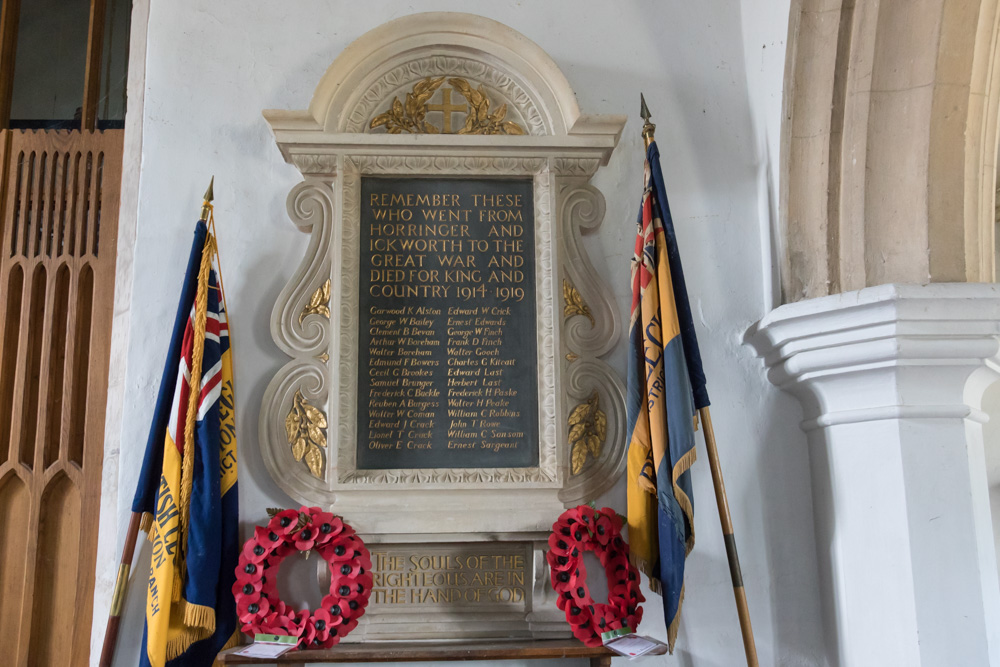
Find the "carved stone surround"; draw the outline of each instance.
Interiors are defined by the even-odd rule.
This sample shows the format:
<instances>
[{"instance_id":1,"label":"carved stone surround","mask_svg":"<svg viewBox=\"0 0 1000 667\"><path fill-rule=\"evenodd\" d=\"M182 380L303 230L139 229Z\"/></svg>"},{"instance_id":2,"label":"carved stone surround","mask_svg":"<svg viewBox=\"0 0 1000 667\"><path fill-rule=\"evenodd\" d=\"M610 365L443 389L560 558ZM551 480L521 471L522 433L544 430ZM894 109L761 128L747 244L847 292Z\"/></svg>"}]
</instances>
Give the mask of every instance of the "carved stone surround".
<instances>
[{"instance_id":1,"label":"carved stone surround","mask_svg":"<svg viewBox=\"0 0 1000 667\"><path fill-rule=\"evenodd\" d=\"M550 636L568 631L545 580L544 539L561 509L595 498L615 484L625 468L624 385L603 358L620 338L622 326L608 287L595 272L581 242L581 233L597 227L604 217L605 199L588 181L615 148L626 119L620 116L582 116L563 74L541 49L502 24L467 14L438 13L408 16L378 27L349 46L323 76L308 111L264 111L283 156L301 171L305 179L288 194L288 217L310 237L305 256L275 303L270 326L275 343L292 359L272 378L263 398L259 428L261 450L266 467L278 485L298 502L329 507L348 518L370 544L520 541L530 546L527 612L510 619L509 636ZM356 468L360 184L365 175L531 177L534 186L539 444L539 466L530 468L362 470ZM459 76L488 93L492 110L507 104L506 118L523 126L525 135L390 134L369 127L371 120L427 76ZM606 422L606 439L577 474L572 474L567 422L572 410L595 395ZM305 433L310 425L285 427L297 394L325 416L325 429L310 432L327 443L319 477L293 456L287 433ZM362 625L359 638L397 634L421 620L391 613ZM481 636L490 619L471 613L466 620L451 625L452 636ZM564 281L574 288L585 308L565 308ZM329 294L329 318L320 300Z\"/></svg>"}]
</instances>

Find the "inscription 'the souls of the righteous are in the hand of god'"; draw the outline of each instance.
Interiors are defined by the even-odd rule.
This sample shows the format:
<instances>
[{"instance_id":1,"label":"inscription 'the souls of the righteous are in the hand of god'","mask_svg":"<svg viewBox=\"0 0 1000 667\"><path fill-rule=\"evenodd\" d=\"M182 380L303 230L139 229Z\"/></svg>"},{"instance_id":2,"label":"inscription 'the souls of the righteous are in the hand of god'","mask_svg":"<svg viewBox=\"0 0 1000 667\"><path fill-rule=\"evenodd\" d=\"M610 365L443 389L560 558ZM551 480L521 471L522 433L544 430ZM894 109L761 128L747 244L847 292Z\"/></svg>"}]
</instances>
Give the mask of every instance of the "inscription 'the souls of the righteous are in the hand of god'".
<instances>
[{"instance_id":1,"label":"inscription 'the souls of the righteous are in the hand of god'","mask_svg":"<svg viewBox=\"0 0 1000 667\"><path fill-rule=\"evenodd\" d=\"M364 179L362 183L361 237L358 468L524 467L537 464L537 401L534 252L534 220L530 180L402 179Z\"/></svg>"}]
</instances>

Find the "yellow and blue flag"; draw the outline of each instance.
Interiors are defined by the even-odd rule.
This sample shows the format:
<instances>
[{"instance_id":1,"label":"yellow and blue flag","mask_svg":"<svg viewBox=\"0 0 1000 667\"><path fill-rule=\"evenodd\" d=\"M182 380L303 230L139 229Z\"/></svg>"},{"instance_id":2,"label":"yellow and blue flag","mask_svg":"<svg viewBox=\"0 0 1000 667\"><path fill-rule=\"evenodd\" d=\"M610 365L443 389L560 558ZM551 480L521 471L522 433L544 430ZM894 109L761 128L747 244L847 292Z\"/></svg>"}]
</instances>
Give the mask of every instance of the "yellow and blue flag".
<instances>
[{"instance_id":1,"label":"yellow and blue flag","mask_svg":"<svg viewBox=\"0 0 1000 667\"><path fill-rule=\"evenodd\" d=\"M219 651L238 640L235 602L231 591L239 554L237 477L233 374L228 324L216 259L215 240L204 220L198 221L133 507L143 516L141 525L152 543L151 567L148 582L144 633L139 664L143 667L196 667L212 665Z\"/></svg>"},{"instance_id":2,"label":"yellow and blue flag","mask_svg":"<svg viewBox=\"0 0 1000 667\"><path fill-rule=\"evenodd\" d=\"M670 652L676 640L683 597L685 560L694 545L693 505L690 469L696 458L694 437L696 410L709 405L703 369L655 142L649 143L644 170L644 187L632 268L632 299L627 397L627 432L631 435L628 456L628 515L630 551L634 564L650 578L651 588L662 595Z\"/></svg>"}]
</instances>

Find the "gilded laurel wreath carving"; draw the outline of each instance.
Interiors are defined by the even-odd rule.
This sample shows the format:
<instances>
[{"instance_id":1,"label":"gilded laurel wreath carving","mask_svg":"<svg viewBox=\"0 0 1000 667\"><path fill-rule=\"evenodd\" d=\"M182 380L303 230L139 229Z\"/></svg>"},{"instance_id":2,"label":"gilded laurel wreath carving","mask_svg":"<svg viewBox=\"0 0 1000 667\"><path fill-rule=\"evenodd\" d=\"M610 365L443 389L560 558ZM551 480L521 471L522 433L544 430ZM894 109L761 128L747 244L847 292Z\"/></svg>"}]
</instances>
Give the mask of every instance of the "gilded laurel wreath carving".
<instances>
[{"instance_id":1,"label":"gilded laurel wreath carving","mask_svg":"<svg viewBox=\"0 0 1000 667\"><path fill-rule=\"evenodd\" d=\"M607 416L599 407L599 396L596 389L591 398L577 406L571 413L568 420L569 431L568 439L571 449L571 470L574 475L581 473L589 455L595 459L599 458L607 435Z\"/></svg>"},{"instance_id":2,"label":"gilded laurel wreath carving","mask_svg":"<svg viewBox=\"0 0 1000 667\"><path fill-rule=\"evenodd\" d=\"M448 84L466 99L466 106L450 105L450 89L443 90L444 102L440 105L429 105L430 100L447 78L442 76L425 78L417 82L411 91L405 94L405 103L394 97L389 109L371 120L370 129L385 127L388 134L428 134L451 133L451 113L465 112L466 116L464 126L456 132L463 135L525 135L525 131L517 122L506 120L507 104L501 104L495 111L490 112L491 103L483 84L474 89L466 79L454 77L447 79ZM443 129L426 121L426 114L431 110L440 110L446 115Z\"/></svg>"},{"instance_id":3,"label":"gilded laurel wreath carving","mask_svg":"<svg viewBox=\"0 0 1000 667\"><path fill-rule=\"evenodd\" d=\"M493 113L489 113L490 101L481 83L478 89L473 89L465 79L457 78L452 78L447 81L455 89L467 100L469 109L467 115L465 125L457 134L494 135L498 134L515 135L524 135L525 131L516 123L512 121L505 121L507 110L507 105L503 104Z\"/></svg>"},{"instance_id":4,"label":"gilded laurel wreath carving","mask_svg":"<svg viewBox=\"0 0 1000 667\"><path fill-rule=\"evenodd\" d=\"M296 391L293 400L293 405L285 420L286 436L295 460L300 461L304 460L311 473L318 478L322 478L324 457L321 448L325 448L327 444L323 429L327 429L327 421L323 412L311 405L305 400L300 391Z\"/></svg>"},{"instance_id":5,"label":"gilded laurel wreath carving","mask_svg":"<svg viewBox=\"0 0 1000 667\"><path fill-rule=\"evenodd\" d=\"M311 296L310 301L303 309L299 316L299 323L301 324L305 317L312 314L322 315L328 319L330 318L330 311L328 306L331 294L331 280L327 279L324 284L315 291Z\"/></svg>"},{"instance_id":6,"label":"gilded laurel wreath carving","mask_svg":"<svg viewBox=\"0 0 1000 667\"><path fill-rule=\"evenodd\" d=\"M428 77L416 83L412 91L407 93L405 105L395 96L389 110L373 118L370 125L372 129L385 125L388 134L412 133L416 134L423 133L435 134L441 132L437 127L426 122L425 117L428 110L427 106L430 99L443 82L445 77L432 78Z\"/></svg>"},{"instance_id":7,"label":"gilded laurel wreath carving","mask_svg":"<svg viewBox=\"0 0 1000 667\"><path fill-rule=\"evenodd\" d=\"M566 279L563 280L564 311L564 317L568 318L575 315L579 315L587 317L590 321L592 327L596 324L595 320L588 306L575 286Z\"/></svg>"}]
</instances>

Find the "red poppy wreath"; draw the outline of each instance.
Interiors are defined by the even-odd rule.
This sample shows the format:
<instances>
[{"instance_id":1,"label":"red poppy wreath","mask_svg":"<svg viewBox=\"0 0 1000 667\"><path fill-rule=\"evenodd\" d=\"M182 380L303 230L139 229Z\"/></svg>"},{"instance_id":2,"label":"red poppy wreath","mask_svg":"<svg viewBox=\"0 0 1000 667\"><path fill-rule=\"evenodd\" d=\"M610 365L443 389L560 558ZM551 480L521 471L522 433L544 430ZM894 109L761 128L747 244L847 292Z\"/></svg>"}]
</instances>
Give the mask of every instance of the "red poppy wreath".
<instances>
[{"instance_id":1,"label":"red poppy wreath","mask_svg":"<svg viewBox=\"0 0 1000 667\"><path fill-rule=\"evenodd\" d=\"M563 610L575 636L587 646L598 646L602 644L601 633L627 626L634 631L641 620L643 610L638 604L645 601L640 591L638 573L628 560L628 547L621 535L622 520L610 507L599 510L583 505L565 511L553 525L553 533L549 536L547 559L550 566L552 584L557 594L557 606ZM606 573L609 593L607 603L595 603L590 594L583 554L587 550L594 551Z\"/></svg>"},{"instance_id":2,"label":"red poppy wreath","mask_svg":"<svg viewBox=\"0 0 1000 667\"><path fill-rule=\"evenodd\" d=\"M372 586L370 554L354 530L340 518L317 507L303 507L298 510L267 510L272 517L266 527L257 526L253 537L244 544L236 571L237 580L232 589L237 605L237 612L244 633L252 636L259 633L298 636L298 648L330 648L356 627L367 606ZM314 550L330 565L331 581L329 594L323 598L321 608L314 611L294 609L280 600L277 591L277 567L289 554Z\"/></svg>"}]
</instances>

